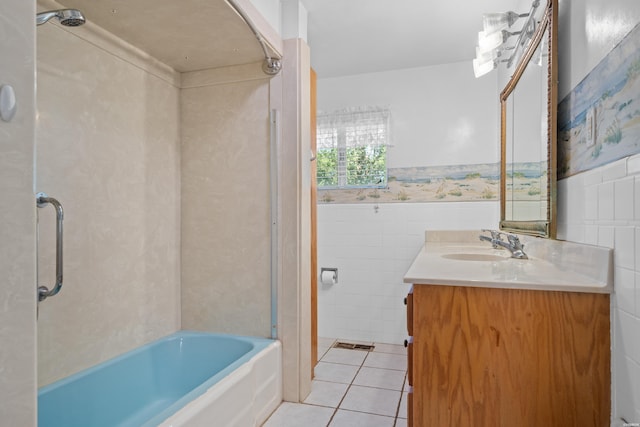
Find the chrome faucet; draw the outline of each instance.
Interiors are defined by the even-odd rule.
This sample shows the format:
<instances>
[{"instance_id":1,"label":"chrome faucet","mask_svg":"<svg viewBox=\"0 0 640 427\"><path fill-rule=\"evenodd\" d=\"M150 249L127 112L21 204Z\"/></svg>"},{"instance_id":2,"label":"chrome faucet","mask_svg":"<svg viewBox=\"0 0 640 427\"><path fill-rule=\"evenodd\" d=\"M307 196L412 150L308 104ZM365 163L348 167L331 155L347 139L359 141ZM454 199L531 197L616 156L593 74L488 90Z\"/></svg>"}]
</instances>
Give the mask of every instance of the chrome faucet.
<instances>
[{"instance_id":1,"label":"chrome faucet","mask_svg":"<svg viewBox=\"0 0 640 427\"><path fill-rule=\"evenodd\" d=\"M497 241L501 241L501 235L504 234L500 232L500 231L487 229L483 229L482 232L489 232L491 235L491 237L480 235L480 240L491 242L494 249L497 249L501 247L495 242Z\"/></svg>"},{"instance_id":2,"label":"chrome faucet","mask_svg":"<svg viewBox=\"0 0 640 427\"><path fill-rule=\"evenodd\" d=\"M508 249L511 253L511 258L522 259L528 259L528 256L523 252L524 246L516 235L504 233L494 230L487 230L483 229L482 232L489 232L491 236L480 235L479 239L483 241L487 241L491 243L492 247L496 249L500 247ZM502 235L507 236L507 242L502 240Z\"/></svg>"}]
</instances>

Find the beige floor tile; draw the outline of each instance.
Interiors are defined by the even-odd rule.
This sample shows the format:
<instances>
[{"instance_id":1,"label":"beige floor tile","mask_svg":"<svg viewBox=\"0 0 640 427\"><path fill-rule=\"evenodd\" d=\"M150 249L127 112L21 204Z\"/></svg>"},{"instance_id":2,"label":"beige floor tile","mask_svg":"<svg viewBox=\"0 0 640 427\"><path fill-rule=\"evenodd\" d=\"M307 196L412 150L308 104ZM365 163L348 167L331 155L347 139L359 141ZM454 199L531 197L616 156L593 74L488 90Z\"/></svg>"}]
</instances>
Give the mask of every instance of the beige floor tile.
<instances>
[{"instance_id":1,"label":"beige floor tile","mask_svg":"<svg viewBox=\"0 0 640 427\"><path fill-rule=\"evenodd\" d=\"M358 372L359 366L324 362L318 362L314 370L316 380L350 384Z\"/></svg>"},{"instance_id":2,"label":"beige floor tile","mask_svg":"<svg viewBox=\"0 0 640 427\"><path fill-rule=\"evenodd\" d=\"M370 352L364 362L363 366L387 369L392 369L406 371L407 367L407 357L403 355L383 353Z\"/></svg>"},{"instance_id":3,"label":"beige floor tile","mask_svg":"<svg viewBox=\"0 0 640 427\"><path fill-rule=\"evenodd\" d=\"M362 367L353 382L356 385L381 388L401 391L405 377L405 372L397 370L374 368L366 367Z\"/></svg>"},{"instance_id":4,"label":"beige floor tile","mask_svg":"<svg viewBox=\"0 0 640 427\"><path fill-rule=\"evenodd\" d=\"M321 359L324 354L332 347L335 341L335 339L331 338L324 338L320 337L318 338L317 349L318 359Z\"/></svg>"},{"instance_id":5,"label":"beige floor tile","mask_svg":"<svg viewBox=\"0 0 640 427\"><path fill-rule=\"evenodd\" d=\"M308 397L304 401L303 403L336 408L342 399L349 386L348 384L344 384L329 382L314 380L311 385L311 391Z\"/></svg>"},{"instance_id":6,"label":"beige floor tile","mask_svg":"<svg viewBox=\"0 0 640 427\"><path fill-rule=\"evenodd\" d=\"M317 352L317 357L319 362L323 357L324 357L326 353L330 348L331 347L321 348L323 347L318 347Z\"/></svg>"},{"instance_id":7,"label":"beige floor tile","mask_svg":"<svg viewBox=\"0 0 640 427\"><path fill-rule=\"evenodd\" d=\"M263 427L298 427L302 426L309 427L326 427L335 409L330 408L287 402L283 402L271 416L263 425Z\"/></svg>"},{"instance_id":8,"label":"beige floor tile","mask_svg":"<svg viewBox=\"0 0 640 427\"><path fill-rule=\"evenodd\" d=\"M396 420L395 427L407 427L407 419L405 419L397 418Z\"/></svg>"},{"instance_id":9,"label":"beige floor tile","mask_svg":"<svg viewBox=\"0 0 640 427\"><path fill-rule=\"evenodd\" d=\"M331 347L336 340L335 338L322 337L318 337L318 346L322 345L324 347Z\"/></svg>"},{"instance_id":10,"label":"beige floor tile","mask_svg":"<svg viewBox=\"0 0 640 427\"><path fill-rule=\"evenodd\" d=\"M387 353L395 354L406 355L407 352L405 346L400 344L400 345L380 343L374 343L374 352Z\"/></svg>"},{"instance_id":11,"label":"beige floor tile","mask_svg":"<svg viewBox=\"0 0 640 427\"><path fill-rule=\"evenodd\" d=\"M394 418L383 416L357 412L342 410L338 410L328 427L394 427Z\"/></svg>"},{"instance_id":12,"label":"beige floor tile","mask_svg":"<svg viewBox=\"0 0 640 427\"><path fill-rule=\"evenodd\" d=\"M322 362L337 363L360 366L364 360L367 356L368 352L364 351L330 348L321 360Z\"/></svg>"},{"instance_id":13,"label":"beige floor tile","mask_svg":"<svg viewBox=\"0 0 640 427\"><path fill-rule=\"evenodd\" d=\"M401 396L401 392L397 391L352 385L340 405L340 409L350 410L368 413L395 417Z\"/></svg>"},{"instance_id":14,"label":"beige floor tile","mask_svg":"<svg viewBox=\"0 0 640 427\"><path fill-rule=\"evenodd\" d=\"M408 393L404 392L406 393L402 393L402 397L401 399L397 417L406 419L407 417L407 395Z\"/></svg>"},{"instance_id":15,"label":"beige floor tile","mask_svg":"<svg viewBox=\"0 0 640 427\"><path fill-rule=\"evenodd\" d=\"M324 427L331 421L330 427L407 427L406 391L407 386L406 379L406 349L401 345L385 343L373 343L375 347L372 352L332 348L336 340L360 344L373 344L370 342L336 339L325 337L318 337L318 357L322 360L315 366L315 375L311 392L303 404L283 402L262 427ZM340 405L334 416L334 408Z\"/></svg>"}]
</instances>

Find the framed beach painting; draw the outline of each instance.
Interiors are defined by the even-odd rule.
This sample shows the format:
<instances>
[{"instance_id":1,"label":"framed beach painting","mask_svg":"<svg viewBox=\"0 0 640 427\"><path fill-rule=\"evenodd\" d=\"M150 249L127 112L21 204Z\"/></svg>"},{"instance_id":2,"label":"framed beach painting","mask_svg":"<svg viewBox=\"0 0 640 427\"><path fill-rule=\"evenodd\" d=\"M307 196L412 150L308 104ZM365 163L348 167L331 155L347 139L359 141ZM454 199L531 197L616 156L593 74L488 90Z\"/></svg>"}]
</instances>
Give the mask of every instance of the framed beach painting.
<instances>
[{"instance_id":1,"label":"framed beach painting","mask_svg":"<svg viewBox=\"0 0 640 427\"><path fill-rule=\"evenodd\" d=\"M589 170L640 152L640 23L562 100L558 107L558 178L562 179L584 171Z\"/></svg>"}]
</instances>

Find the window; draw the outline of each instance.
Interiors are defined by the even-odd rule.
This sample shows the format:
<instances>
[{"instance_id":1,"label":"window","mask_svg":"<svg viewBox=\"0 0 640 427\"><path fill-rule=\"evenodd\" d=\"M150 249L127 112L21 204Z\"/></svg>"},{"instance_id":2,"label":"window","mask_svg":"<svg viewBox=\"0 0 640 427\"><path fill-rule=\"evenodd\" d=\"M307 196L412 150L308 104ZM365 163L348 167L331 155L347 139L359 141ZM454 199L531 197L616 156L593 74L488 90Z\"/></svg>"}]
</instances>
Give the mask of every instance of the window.
<instances>
[{"instance_id":1,"label":"window","mask_svg":"<svg viewBox=\"0 0 640 427\"><path fill-rule=\"evenodd\" d=\"M372 107L357 109L345 110L327 114L319 114L317 120L317 183L319 188L351 188L382 187L386 186L387 176L386 158L389 141L389 131L390 113L388 109Z\"/></svg>"}]
</instances>

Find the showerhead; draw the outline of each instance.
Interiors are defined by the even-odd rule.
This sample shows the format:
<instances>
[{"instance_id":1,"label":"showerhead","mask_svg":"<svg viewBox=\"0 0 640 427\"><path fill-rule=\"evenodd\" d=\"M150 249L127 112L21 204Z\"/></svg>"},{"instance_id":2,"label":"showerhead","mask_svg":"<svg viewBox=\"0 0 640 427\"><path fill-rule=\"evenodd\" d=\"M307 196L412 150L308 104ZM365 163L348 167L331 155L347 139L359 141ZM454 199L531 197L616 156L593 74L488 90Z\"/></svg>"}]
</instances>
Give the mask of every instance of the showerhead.
<instances>
[{"instance_id":1,"label":"showerhead","mask_svg":"<svg viewBox=\"0 0 640 427\"><path fill-rule=\"evenodd\" d=\"M51 18L56 17L62 25L67 26L73 27L83 25L86 21L84 17L80 11L75 9L63 9L57 10L44 12L37 14L36 19L36 23L38 26L43 24L50 20Z\"/></svg>"}]
</instances>

